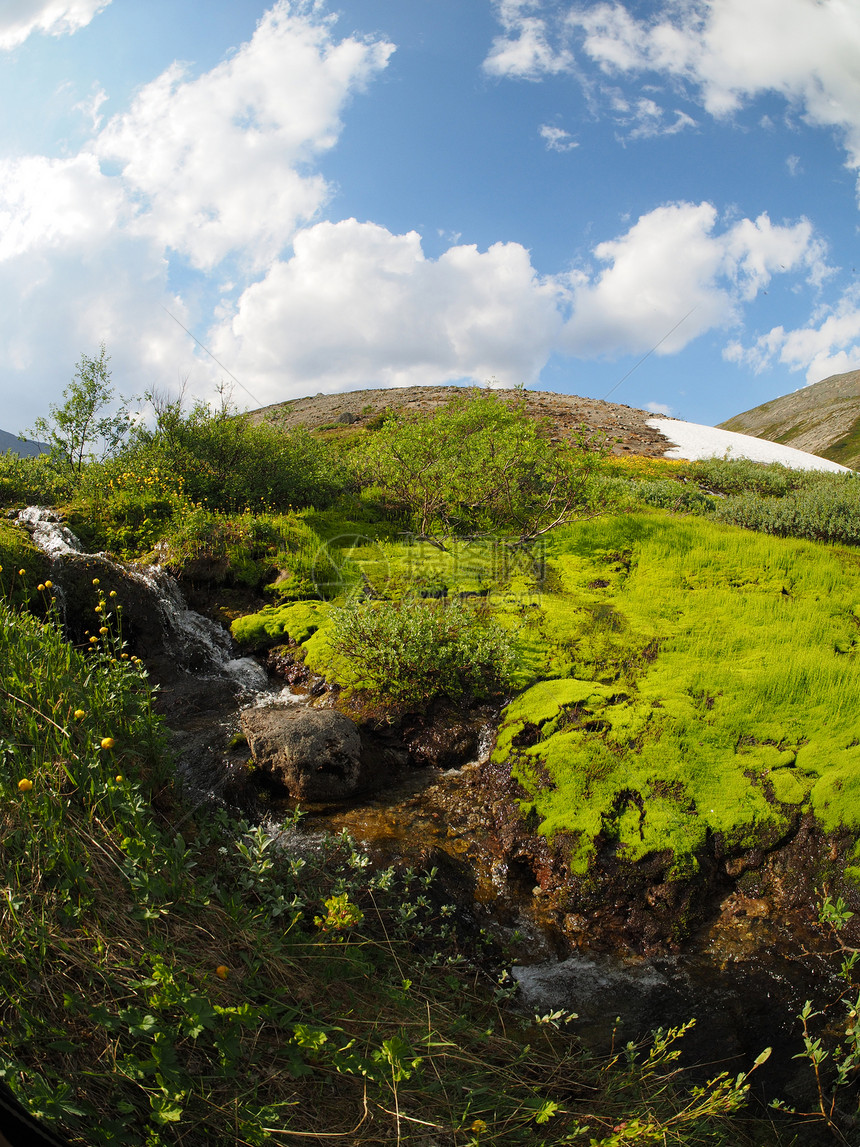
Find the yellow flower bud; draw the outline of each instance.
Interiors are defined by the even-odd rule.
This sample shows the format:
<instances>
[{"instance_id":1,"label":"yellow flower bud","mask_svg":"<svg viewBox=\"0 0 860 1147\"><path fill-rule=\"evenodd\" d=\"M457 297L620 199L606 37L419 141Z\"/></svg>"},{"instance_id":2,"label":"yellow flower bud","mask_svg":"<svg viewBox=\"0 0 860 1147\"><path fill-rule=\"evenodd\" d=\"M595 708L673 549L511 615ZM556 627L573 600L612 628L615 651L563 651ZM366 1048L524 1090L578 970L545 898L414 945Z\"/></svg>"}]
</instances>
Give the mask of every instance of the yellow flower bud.
<instances>
[{"instance_id":1,"label":"yellow flower bud","mask_svg":"<svg viewBox=\"0 0 860 1147\"><path fill-rule=\"evenodd\" d=\"M93 578L92 581L93 586L97 586L101 583L100 582L98 578Z\"/></svg>"},{"instance_id":2,"label":"yellow flower bud","mask_svg":"<svg viewBox=\"0 0 860 1147\"><path fill-rule=\"evenodd\" d=\"M75 710L74 715L75 719L79 720L83 719L86 715L85 710L79 708Z\"/></svg>"},{"instance_id":3,"label":"yellow flower bud","mask_svg":"<svg viewBox=\"0 0 860 1147\"><path fill-rule=\"evenodd\" d=\"M53 588L53 584L51 580L46 580L45 584L45 588L49 590Z\"/></svg>"},{"instance_id":4,"label":"yellow flower bud","mask_svg":"<svg viewBox=\"0 0 860 1147\"><path fill-rule=\"evenodd\" d=\"M101 748L104 750L111 750L115 745L115 739L111 737L106 737L101 740Z\"/></svg>"},{"instance_id":5,"label":"yellow flower bud","mask_svg":"<svg viewBox=\"0 0 860 1147\"><path fill-rule=\"evenodd\" d=\"M229 968L224 965L220 965L215 968L215 973L218 977L222 979L226 979L229 973Z\"/></svg>"},{"instance_id":6,"label":"yellow flower bud","mask_svg":"<svg viewBox=\"0 0 860 1147\"><path fill-rule=\"evenodd\" d=\"M26 792L30 791L33 787L33 782L27 778L22 778L18 783L18 789L22 792Z\"/></svg>"}]
</instances>

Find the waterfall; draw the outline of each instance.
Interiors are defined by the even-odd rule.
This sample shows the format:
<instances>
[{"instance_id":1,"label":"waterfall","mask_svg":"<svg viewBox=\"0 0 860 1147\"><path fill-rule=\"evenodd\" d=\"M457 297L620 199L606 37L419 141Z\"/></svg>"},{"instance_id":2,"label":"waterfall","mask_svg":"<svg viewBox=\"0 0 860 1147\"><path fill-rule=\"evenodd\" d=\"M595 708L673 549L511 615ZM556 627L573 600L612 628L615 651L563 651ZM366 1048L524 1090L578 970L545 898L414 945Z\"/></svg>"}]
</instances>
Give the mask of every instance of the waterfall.
<instances>
[{"instance_id":1,"label":"waterfall","mask_svg":"<svg viewBox=\"0 0 860 1147\"><path fill-rule=\"evenodd\" d=\"M32 531L34 543L53 560L75 554L96 559L122 572L123 576L146 587L156 601L167 642L169 656L183 669L193 669L198 675L230 678L242 692L253 693L266 689L268 680L265 671L251 658L234 658L232 652L232 642L228 633L215 622L188 608L176 580L161 567L117 562L104 553L86 554L79 539L62 523L58 514L52 510L32 506L20 511L17 521ZM57 589L62 590L61 575Z\"/></svg>"}]
</instances>

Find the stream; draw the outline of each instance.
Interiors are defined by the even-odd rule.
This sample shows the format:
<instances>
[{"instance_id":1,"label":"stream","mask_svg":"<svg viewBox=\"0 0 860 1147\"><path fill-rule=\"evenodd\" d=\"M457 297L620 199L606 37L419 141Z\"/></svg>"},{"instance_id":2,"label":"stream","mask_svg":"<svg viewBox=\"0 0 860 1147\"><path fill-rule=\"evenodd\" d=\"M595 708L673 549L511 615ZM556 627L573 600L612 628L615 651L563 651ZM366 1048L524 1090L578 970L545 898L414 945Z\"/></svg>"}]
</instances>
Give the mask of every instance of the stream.
<instances>
[{"instance_id":1,"label":"stream","mask_svg":"<svg viewBox=\"0 0 860 1147\"><path fill-rule=\"evenodd\" d=\"M178 778L194 804L219 803L267 826L287 848L306 849L316 837L348 831L377 865L405 864L436 869L446 890L493 938L519 988L514 1005L532 1016L563 1010L577 1015L565 1028L598 1053L694 1018L697 1024L683 1039L684 1062L704 1066L704 1075L744 1073L764 1047L774 1048L770 1061L755 1075L754 1086L766 1098L777 1096L801 1110L812 1110L814 1081L808 1065L792 1058L803 1048L796 1017L806 999L838 996L838 985L817 951L821 940L797 922L730 891L709 922L692 935L679 954L647 955L592 950L586 919L574 941L528 869L504 859L489 832L484 781L495 730L487 727L474 760L457 769L402 768L389 788L331 807L304 806L299 824L282 831L295 803L257 790L247 776L248 747L238 737L240 712L249 705L331 706L332 693L293 687L271 678L255 658L235 658L230 635L221 626L187 607L177 583L164 569L117 563L107 555L84 555L77 539L53 512L30 507L18 519L53 562L52 573L62 616L70 570L79 562L97 562L145 589L157 606L170 657L154 656L149 673L158 687L156 706L170 730Z\"/></svg>"}]
</instances>

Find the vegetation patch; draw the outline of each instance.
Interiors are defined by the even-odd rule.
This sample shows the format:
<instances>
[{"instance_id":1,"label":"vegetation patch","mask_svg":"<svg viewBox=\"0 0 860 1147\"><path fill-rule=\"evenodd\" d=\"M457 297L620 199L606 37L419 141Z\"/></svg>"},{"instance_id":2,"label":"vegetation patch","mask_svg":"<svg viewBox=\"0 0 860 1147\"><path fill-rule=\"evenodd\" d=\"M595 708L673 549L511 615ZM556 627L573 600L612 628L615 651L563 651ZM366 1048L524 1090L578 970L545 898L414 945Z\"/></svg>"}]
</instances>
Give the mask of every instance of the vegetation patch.
<instances>
[{"instance_id":1,"label":"vegetation patch","mask_svg":"<svg viewBox=\"0 0 860 1147\"><path fill-rule=\"evenodd\" d=\"M719 833L730 849L778 839L798 812L810 806L826 829L842 826L860 832L860 724L854 700L860 687L860 608L856 558L849 551L746 534L700 519L677 520L640 516L573 527L555 540L548 563L560 591L545 595L542 631L553 651L560 679L535 686L507 708L496 754L509 757L546 834L574 833L576 871L585 872L598 840L613 842L630 860L670 848L677 876L696 868L695 854L710 834ZM518 735L528 722L542 730L534 744L517 747ZM598 607L586 585L589 579L606 581ZM594 577L608 565L618 579ZM560 676L574 665L577 681Z\"/></svg>"}]
</instances>

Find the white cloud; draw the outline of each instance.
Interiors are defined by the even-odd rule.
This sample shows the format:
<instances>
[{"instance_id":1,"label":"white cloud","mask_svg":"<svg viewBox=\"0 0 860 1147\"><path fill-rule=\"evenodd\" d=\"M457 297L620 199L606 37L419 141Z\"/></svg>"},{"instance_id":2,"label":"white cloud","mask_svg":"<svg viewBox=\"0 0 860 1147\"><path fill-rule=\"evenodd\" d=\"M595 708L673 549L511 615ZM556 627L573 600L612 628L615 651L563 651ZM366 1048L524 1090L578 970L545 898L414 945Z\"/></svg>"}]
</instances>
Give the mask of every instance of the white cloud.
<instances>
[{"instance_id":1,"label":"white cloud","mask_svg":"<svg viewBox=\"0 0 860 1147\"><path fill-rule=\"evenodd\" d=\"M551 22L531 13L541 7L541 0L496 0L497 15L505 34L495 38L483 66L486 73L493 76L538 79L544 75L568 71L573 65L574 57L566 47L556 48L552 43Z\"/></svg>"},{"instance_id":2,"label":"white cloud","mask_svg":"<svg viewBox=\"0 0 860 1147\"><path fill-rule=\"evenodd\" d=\"M578 69L577 50L608 76L652 72L686 84L686 90L714 117L728 116L749 99L767 91L779 94L811 124L835 129L843 135L851 167L860 167L860 5L842 0L679 0L660 6L653 19L637 19L618 1L592 4L519 3L503 0L497 3L497 14L505 34L494 41L483 67L493 75L532 78Z\"/></svg>"},{"instance_id":3,"label":"white cloud","mask_svg":"<svg viewBox=\"0 0 860 1147\"><path fill-rule=\"evenodd\" d=\"M685 129L697 126L694 119L679 109L673 110L674 120L667 120L667 112L650 98L642 98L635 102L630 121L633 125L629 133L630 138L652 138L658 136L677 134Z\"/></svg>"},{"instance_id":4,"label":"white cloud","mask_svg":"<svg viewBox=\"0 0 860 1147\"><path fill-rule=\"evenodd\" d=\"M545 142L548 150L564 152L574 149L579 146L578 142L572 138L567 131L552 125L545 124L540 126L539 131L540 136Z\"/></svg>"},{"instance_id":5,"label":"white cloud","mask_svg":"<svg viewBox=\"0 0 860 1147\"><path fill-rule=\"evenodd\" d=\"M606 269L572 277L573 313L566 327L564 342L569 352L579 355L634 353L658 348L661 354L675 353L706 330L728 326L740 319L741 307L767 285L775 272L804 269L814 281L824 275L823 252L805 219L792 226L776 226L763 214L754 221L743 219L716 233L717 213L712 204L677 203L663 206L641 217L624 236L598 245L593 253Z\"/></svg>"},{"instance_id":6,"label":"white cloud","mask_svg":"<svg viewBox=\"0 0 860 1147\"><path fill-rule=\"evenodd\" d=\"M123 210L124 196L118 184L101 173L97 160L92 154L83 153L70 159L49 159L38 155L0 161L0 263L38 249L42 252L69 244L82 245L95 239L99 240L117 226Z\"/></svg>"},{"instance_id":7,"label":"white cloud","mask_svg":"<svg viewBox=\"0 0 860 1147\"><path fill-rule=\"evenodd\" d=\"M482 383L493 376L507 385L535 381L559 335L563 319L557 305L560 286L537 275L524 248L516 243L496 243L483 253L471 245L453 246L435 260L425 258L417 232L396 236L381 226L349 220L320 223L296 235L293 258L275 263L263 279L243 292L234 317L210 335L214 354L235 365L235 372L262 401L274 401L321 388L328 392L351 387L441 383L466 378Z\"/></svg>"},{"instance_id":8,"label":"white cloud","mask_svg":"<svg viewBox=\"0 0 860 1147\"><path fill-rule=\"evenodd\" d=\"M552 352L587 358L648 351L677 352L703 332L737 323L745 305L779 273L789 271L818 275L823 256L808 221L777 227L765 216L721 224L713 205L680 203L661 207L639 219L625 234L595 247L596 267L546 279L537 274L526 250L517 243L495 244L484 253L469 245L452 246L436 260L425 258L418 233L395 235L378 225L350 220L315 225L297 234L292 258L275 262L263 279L246 288L237 305L209 335L212 351L228 364L263 403L315 391L446 382L467 378L480 383L495 375L504 384L533 383Z\"/></svg>"},{"instance_id":9,"label":"white cloud","mask_svg":"<svg viewBox=\"0 0 860 1147\"><path fill-rule=\"evenodd\" d=\"M645 407L645 409L653 413L670 417L673 412L672 407L662 403L654 402L648 402Z\"/></svg>"},{"instance_id":10,"label":"white cloud","mask_svg":"<svg viewBox=\"0 0 860 1147\"><path fill-rule=\"evenodd\" d=\"M193 80L177 63L139 93L129 113L115 117L97 139L96 150L101 158L121 165L123 182L139 208L135 230L186 256L197 269L210 270L231 253L240 251L250 267L260 269L288 245L295 228L313 218L327 200L330 188L318 172L305 172L305 165L333 146L342 127L340 115L347 100L384 67L394 47L391 43L346 38L336 43L332 38L332 20L313 17L315 5L279 2L263 17L252 40L215 69Z\"/></svg>"},{"instance_id":11,"label":"white cloud","mask_svg":"<svg viewBox=\"0 0 860 1147\"><path fill-rule=\"evenodd\" d=\"M751 366L757 373L769 368L777 362L793 371L805 371L807 383L814 383L834 374L860 369L860 287L854 287L847 291L835 306L826 308L806 327L786 331L783 326L777 326L757 339L753 346L745 347L740 342L733 342L726 350L725 357L732 361Z\"/></svg>"},{"instance_id":12,"label":"white cloud","mask_svg":"<svg viewBox=\"0 0 860 1147\"><path fill-rule=\"evenodd\" d=\"M180 363L190 364L189 340L161 309L162 301L192 329L212 320L203 279L190 283L184 303L168 291L169 270L177 252L195 268L218 270L222 281L233 279L237 292L289 245L298 226L315 214L328 197L328 186L312 163L337 140L345 104L384 66L393 46L386 42L334 37L333 24L313 3L278 3L263 17L252 40L214 69L196 78L176 65L141 90L128 113L114 118L78 155L60 159L34 155L0 162L0 286L17 303L0 314L0 350L6 363L29 376L65 379L83 349L91 352L103 338L114 355L115 378L125 370L127 390L142 389L158 380L159 363L172 379ZM193 369L201 390L218 372L207 362ZM15 398L24 407L45 402L30 391ZM102 93L94 92L91 108L95 133Z\"/></svg>"},{"instance_id":13,"label":"white cloud","mask_svg":"<svg viewBox=\"0 0 860 1147\"><path fill-rule=\"evenodd\" d=\"M108 6L111 0L5 0L0 9L0 49L9 50L23 43L35 31L56 36L73 33L91 22L96 14Z\"/></svg>"}]
</instances>

